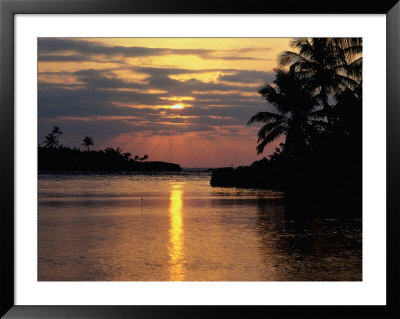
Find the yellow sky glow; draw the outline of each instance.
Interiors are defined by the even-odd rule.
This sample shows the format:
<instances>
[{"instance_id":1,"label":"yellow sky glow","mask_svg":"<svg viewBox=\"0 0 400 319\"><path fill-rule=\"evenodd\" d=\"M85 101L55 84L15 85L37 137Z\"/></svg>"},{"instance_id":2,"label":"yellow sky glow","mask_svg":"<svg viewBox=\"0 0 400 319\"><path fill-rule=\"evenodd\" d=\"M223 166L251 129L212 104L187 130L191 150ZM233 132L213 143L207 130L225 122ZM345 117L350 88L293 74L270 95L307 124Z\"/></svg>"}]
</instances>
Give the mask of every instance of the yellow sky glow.
<instances>
[{"instance_id":1,"label":"yellow sky glow","mask_svg":"<svg viewBox=\"0 0 400 319\"><path fill-rule=\"evenodd\" d=\"M289 38L57 38L43 38L39 42L38 80L39 84L39 134L44 136L51 126L59 125L65 134L61 137L66 146L78 146L83 136L89 135L94 138L95 148L100 149L111 145L120 147L132 154L149 154L150 159L175 162L185 167L199 167L232 165L246 165L269 154L256 155L256 127L249 127L245 124L254 113L265 109L265 103L257 92L259 86L272 79L273 70L277 67L277 57L282 51L290 50ZM40 46L47 41L50 45ZM272 144L271 151L277 146Z\"/></svg>"}]
</instances>

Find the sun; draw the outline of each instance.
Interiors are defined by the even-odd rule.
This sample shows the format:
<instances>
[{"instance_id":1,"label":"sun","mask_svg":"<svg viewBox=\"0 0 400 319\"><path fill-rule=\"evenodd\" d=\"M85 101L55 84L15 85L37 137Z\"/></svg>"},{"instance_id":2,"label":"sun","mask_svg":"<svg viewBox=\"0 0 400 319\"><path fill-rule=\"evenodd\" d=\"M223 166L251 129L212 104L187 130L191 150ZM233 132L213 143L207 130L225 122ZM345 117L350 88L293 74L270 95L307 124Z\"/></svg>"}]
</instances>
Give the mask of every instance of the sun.
<instances>
[{"instance_id":1,"label":"sun","mask_svg":"<svg viewBox=\"0 0 400 319\"><path fill-rule=\"evenodd\" d=\"M176 104L170 107L172 109L183 109L183 105L180 104Z\"/></svg>"}]
</instances>

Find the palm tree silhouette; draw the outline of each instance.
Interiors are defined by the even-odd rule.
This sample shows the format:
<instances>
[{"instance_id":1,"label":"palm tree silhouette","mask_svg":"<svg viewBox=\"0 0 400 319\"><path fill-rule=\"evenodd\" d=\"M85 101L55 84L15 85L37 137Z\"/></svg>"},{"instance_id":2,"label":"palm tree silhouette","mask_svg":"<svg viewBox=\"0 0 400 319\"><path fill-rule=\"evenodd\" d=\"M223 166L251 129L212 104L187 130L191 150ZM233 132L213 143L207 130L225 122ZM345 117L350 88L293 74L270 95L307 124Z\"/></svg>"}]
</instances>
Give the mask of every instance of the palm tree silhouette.
<instances>
[{"instance_id":1,"label":"palm tree silhouette","mask_svg":"<svg viewBox=\"0 0 400 319\"><path fill-rule=\"evenodd\" d=\"M90 145L94 146L94 142L93 138L92 138L89 136L85 136L83 140L83 141L82 145L87 147L87 152L89 152L89 149Z\"/></svg>"},{"instance_id":2,"label":"palm tree silhouette","mask_svg":"<svg viewBox=\"0 0 400 319\"><path fill-rule=\"evenodd\" d=\"M50 133L45 137L45 141L43 142L45 147L48 148L55 148L57 145L56 139L54 135L55 134Z\"/></svg>"},{"instance_id":3,"label":"palm tree silhouette","mask_svg":"<svg viewBox=\"0 0 400 319\"><path fill-rule=\"evenodd\" d=\"M299 38L291 41L291 46L298 52L286 51L282 52L279 57L279 62L281 66L290 66L291 70L297 72L302 76L308 77L313 80L316 92L316 96L323 106L328 122L331 122L331 107L328 102L328 95L337 94L344 89L349 88L354 88L361 84L357 81L361 79L361 73L362 57L356 58L362 51L362 39L358 38Z\"/></svg>"},{"instance_id":4,"label":"palm tree silhouette","mask_svg":"<svg viewBox=\"0 0 400 319\"><path fill-rule=\"evenodd\" d=\"M63 133L59 127L55 126L54 126L51 132L54 135L56 143L56 147L59 148L59 138L57 138L63 134Z\"/></svg>"},{"instance_id":5,"label":"palm tree silhouette","mask_svg":"<svg viewBox=\"0 0 400 319\"><path fill-rule=\"evenodd\" d=\"M359 82L353 87L354 83L351 83L349 89L361 89L362 71L362 38L333 38L334 43L335 42L340 54L340 59L343 63L344 73L349 77Z\"/></svg>"},{"instance_id":6,"label":"palm tree silhouette","mask_svg":"<svg viewBox=\"0 0 400 319\"><path fill-rule=\"evenodd\" d=\"M259 88L258 92L272 105L276 112L260 112L250 118L247 124L250 125L256 122L264 123L258 133L258 137L257 154L262 153L266 145L273 141L282 135L286 135L286 139L283 150L286 154L290 153L294 153L298 150L303 150L313 137L325 123L317 119L321 117L320 111L315 109L319 104L317 99L313 94L313 87L310 79L302 77L294 71L287 72L282 70L277 70L276 78L271 85L267 83L263 86Z\"/></svg>"}]
</instances>

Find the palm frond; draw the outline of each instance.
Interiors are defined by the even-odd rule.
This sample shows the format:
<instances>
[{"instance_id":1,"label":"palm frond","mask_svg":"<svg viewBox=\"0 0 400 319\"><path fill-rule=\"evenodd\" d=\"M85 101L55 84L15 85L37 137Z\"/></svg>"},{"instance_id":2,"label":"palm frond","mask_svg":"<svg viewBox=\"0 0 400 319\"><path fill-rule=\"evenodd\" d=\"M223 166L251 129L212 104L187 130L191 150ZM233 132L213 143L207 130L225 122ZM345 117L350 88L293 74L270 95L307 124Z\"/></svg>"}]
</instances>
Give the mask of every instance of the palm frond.
<instances>
[{"instance_id":1,"label":"palm frond","mask_svg":"<svg viewBox=\"0 0 400 319\"><path fill-rule=\"evenodd\" d=\"M276 92L275 88L273 87L268 83L266 83L258 88L257 91L260 94L264 97L268 96L269 95L275 94Z\"/></svg>"},{"instance_id":2,"label":"palm frond","mask_svg":"<svg viewBox=\"0 0 400 319\"><path fill-rule=\"evenodd\" d=\"M304 44L309 43L309 42L308 38L304 37L302 38L296 38L290 41L290 46L295 49L297 48L301 48Z\"/></svg>"},{"instance_id":3,"label":"palm frond","mask_svg":"<svg viewBox=\"0 0 400 319\"><path fill-rule=\"evenodd\" d=\"M259 142L264 139L265 139L268 134L275 129L280 126L284 126L285 122L286 121L276 121L264 125L262 126L257 135L258 135L258 141L256 142Z\"/></svg>"},{"instance_id":4,"label":"palm frond","mask_svg":"<svg viewBox=\"0 0 400 319\"><path fill-rule=\"evenodd\" d=\"M250 125L255 122L268 123L272 122L273 121L281 121L285 119L286 118L284 115L276 114L278 113L266 112L258 112L258 113L251 117L247 124L248 125Z\"/></svg>"},{"instance_id":5,"label":"palm frond","mask_svg":"<svg viewBox=\"0 0 400 319\"><path fill-rule=\"evenodd\" d=\"M337 82L340 83L346 87L353 89L354 88L359 86L360 84L360 83L350 77L344 75L336 74L334 77ZM336 91L335 93L337 93Z\"/></svg>"},{"instance_id":6,"label":"palm frond","mask_svg":"<svg viewBox=\"0 0 400 319\"><path fill-rule=\"evenodd\" d=\"M353 78L358 81L361 81L362 77L362 57L359 57L359 58L355 60L348 65L347 74L348 76Z\"/></svg>"},{"instance_id":7,"label":"palm frond","mask_svg":"<svg viewBox=\"0 0 400 319\"><path fill-rule=\"evenodd\" d=\"M266 136L261 143L257 145L256 150L257 148L257 154L261 154L263 151L266 145L270 143L280 136L286 132L286 128L281 126L279 127L278 127L273 130L268 134Z\"/></svg>"},{"instance_id":8,"label":"palm frond","mask_svg":"<svg viewBox=\"0 0 400 319\"><path fill-rule=\"evenodd\" d=\"M304 58L304 57L297 53L289 51L285 51L281 53L278 58L278 62L280 66L284 66L291 65L297 63L304 63L308 61Z\"/></svg>"}]
</instances>

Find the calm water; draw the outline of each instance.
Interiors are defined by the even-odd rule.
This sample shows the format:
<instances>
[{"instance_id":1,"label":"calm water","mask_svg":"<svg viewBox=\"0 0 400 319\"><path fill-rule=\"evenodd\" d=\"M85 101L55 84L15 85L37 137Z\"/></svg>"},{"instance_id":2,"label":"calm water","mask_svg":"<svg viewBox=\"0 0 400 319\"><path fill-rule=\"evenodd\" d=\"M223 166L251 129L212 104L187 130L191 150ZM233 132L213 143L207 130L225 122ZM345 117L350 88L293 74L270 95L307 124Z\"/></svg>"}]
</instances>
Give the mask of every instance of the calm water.
<instances>
[{"instance_id":1,"label":"calm water","mask_svg":"<svg viewBox=\"0 0 400 319\"><path fill-rule=\"evenodd\" d=\"M109 281L249 281L362 280L362 221L358 218L336 218L322 212L316 217L301 218L295 206L288 209L278 192L229 188L214 188L209 185L210 174L206 172L183 172L171 174L93 175L39 175L38 262L38 280Z\"/></svg>"}]
</instances>

